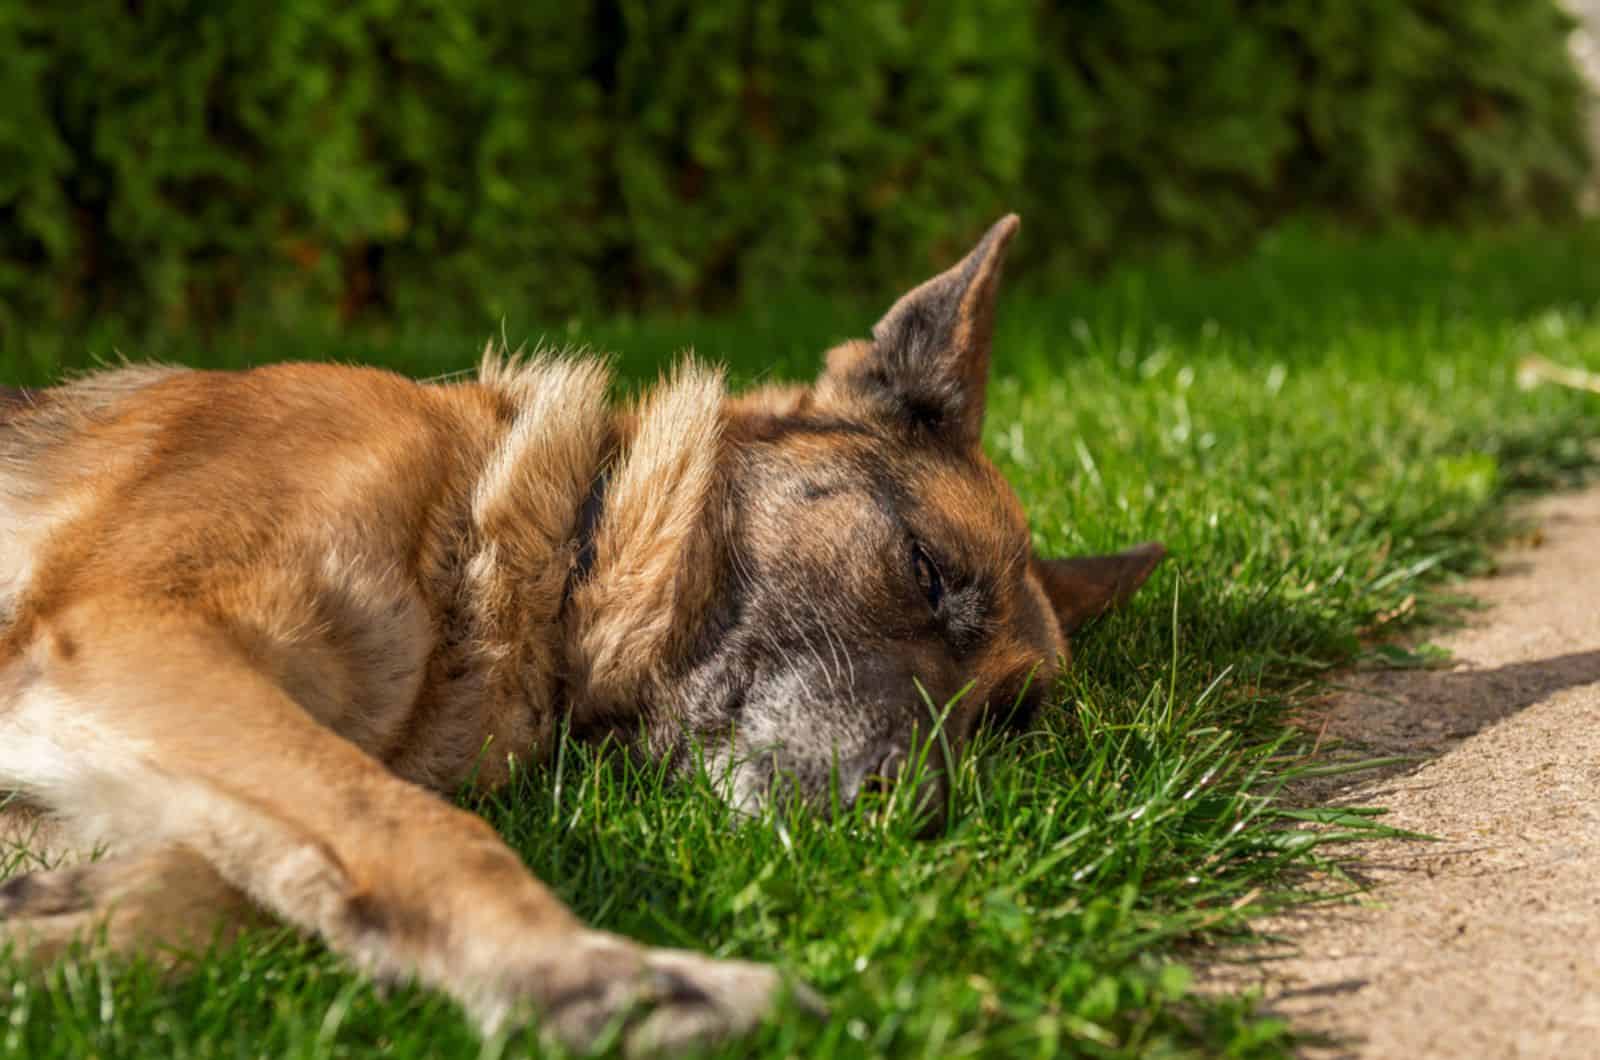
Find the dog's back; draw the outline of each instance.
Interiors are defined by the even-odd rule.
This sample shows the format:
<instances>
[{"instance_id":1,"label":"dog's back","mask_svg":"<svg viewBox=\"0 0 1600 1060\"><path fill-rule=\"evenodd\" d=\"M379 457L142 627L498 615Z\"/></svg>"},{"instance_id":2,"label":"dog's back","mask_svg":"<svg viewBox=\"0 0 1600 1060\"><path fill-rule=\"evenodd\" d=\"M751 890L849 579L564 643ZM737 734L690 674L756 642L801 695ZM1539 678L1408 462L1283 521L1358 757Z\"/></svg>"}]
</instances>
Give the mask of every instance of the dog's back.
<instances>
[{"instance_id":1,"label":"dog's back","mask_svg":"<svg viewBox=\"0 0 1600 1060\"><path fill-rule=\"evenodd\" d=\"M521 752L543 741L554 727L539 711L502 709L474 655L474 620L455 611L482 481L530 408L552 436L560 433L562 371L489 374L488 385L424 386L391 373L355 367L285 364L235 374L166 368L117 368L47 391L8 393L0 405L0 667L34 637L30 622L76 600L118 597L143 608L179 606L213 616L319 719L411 780L446 789L460 782L491 735L497 746ZM521 525L522 537L562 542L571 497L549 506L563 515L560 526ZM585 489L593 469L587 462L564 482L568 494ZM515 388L553 388L534 401ZM559 597L560 571L542 595Z\"/></svg>"}]
</instances>

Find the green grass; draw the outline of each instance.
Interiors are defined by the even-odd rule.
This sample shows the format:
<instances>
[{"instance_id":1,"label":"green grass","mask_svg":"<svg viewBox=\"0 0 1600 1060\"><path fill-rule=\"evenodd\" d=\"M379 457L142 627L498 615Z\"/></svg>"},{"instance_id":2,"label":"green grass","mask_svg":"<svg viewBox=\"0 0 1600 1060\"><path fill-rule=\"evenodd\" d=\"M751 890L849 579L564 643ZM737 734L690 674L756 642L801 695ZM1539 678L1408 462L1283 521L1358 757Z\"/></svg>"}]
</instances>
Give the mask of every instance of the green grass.
<instances>
[{"instance_id":1,"label":"green grass","mask_svg":"<svg viewBox=\"0 0 1600 1060\"><path fill-rule=\"evenodd\" d=\"M1253 259L1216 272L1154 267L1060 293L1022 292L1003 305L988 444L1024 496L1041 547L1060 553L1162 538L1174 554L1131 608L1091 629L1040 733L990 740L962 764L949 833L916 841L903 815L857 816L833 828L803 818L735 822L702 784L676 785L573 745L480 806L535 869L590 921L650 941L781 963L825 992L835 1009L826 1025L790 1013L726 1056L1280 1055L1289 1033L1239 999L1195 997L1186 964L1201 943L1237 937L1250 916L1285 900L1288 883L1371 817L1328 814L1314 834L1274 798L1300 746L1281 728L1285 708L1382 632L1435 615L1451 574L1480 570L1514 493L1564 482L1591 462L1600 399L1553 389L1518 391L1514 363L1527 352L1600 367L1600 230L1477 238L1415 237L1349 242L1292 232L1269 241ZM0 1056L520 1056L537 1047L527 1036L481 1047L450 1004L420 991L377 992L315 946L278 931L210 955L186 978L83 961L30 981L0 968ZM872 308L801 299L726 319L576 321L549 333L551 341L619 351L620 372L638 382L685 345L731 364L738 379L808 375L820 349L871 324ZM482 339L418 332L323 342L266 328L195 345L30 338L0 352L6 379L40 380L53 360L82 363L85 348L234 366L287 356L373 361L425 376L469 366ZM538 337L532 324L511 323L509 337Z\"/></svg>"}]
</instances>

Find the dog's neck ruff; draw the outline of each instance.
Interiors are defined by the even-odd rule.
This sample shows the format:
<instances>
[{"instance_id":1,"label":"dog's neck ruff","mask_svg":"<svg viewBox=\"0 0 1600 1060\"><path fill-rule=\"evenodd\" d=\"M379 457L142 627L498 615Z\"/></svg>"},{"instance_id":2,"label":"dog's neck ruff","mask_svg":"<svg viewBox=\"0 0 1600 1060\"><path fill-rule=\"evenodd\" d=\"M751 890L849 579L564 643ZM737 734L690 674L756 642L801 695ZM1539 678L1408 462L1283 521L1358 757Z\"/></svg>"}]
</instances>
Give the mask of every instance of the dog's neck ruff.
<instances>
[{"instance_id":1,"label":"dog's neck ruff","mask_svg":"<svg viewBox=\"0 0 1600 1060\"><path fill-rule=\"evenodd\" d=\"M574 720L581 722L589 711L626 712L651 701L658 691L654 682L680 653L706 603L715 568L706 546L707 520L722 454L723 382L720 374L686 361L616 421L616 454L605 466L591 539L592 559L585 559L572 583L570 608L564 616L568 669L574 676Z\"/></svg>"},{"instance_id":2,"label":"dog's neck ruff","mask_svg":"<svg viewBox=\"0 0 1600 1060\"><path fill-rule=\"evenodd\" d=\"M510 413L504 431L477 471L471 499L472 550L465 565L465 594L487 695L535 699L535 714L553 708L556 687L580 724L589 713L626 711L653 700L657 679L681 651L712 586L714 565L706 547L707 517L721 461L724 387L721 374L686 360L628 409L616 412L607 400L608 378L602 362L540 355L517 359L491 349L480 368L479 385L499 396Z\"/></svg>"}]
</instances>

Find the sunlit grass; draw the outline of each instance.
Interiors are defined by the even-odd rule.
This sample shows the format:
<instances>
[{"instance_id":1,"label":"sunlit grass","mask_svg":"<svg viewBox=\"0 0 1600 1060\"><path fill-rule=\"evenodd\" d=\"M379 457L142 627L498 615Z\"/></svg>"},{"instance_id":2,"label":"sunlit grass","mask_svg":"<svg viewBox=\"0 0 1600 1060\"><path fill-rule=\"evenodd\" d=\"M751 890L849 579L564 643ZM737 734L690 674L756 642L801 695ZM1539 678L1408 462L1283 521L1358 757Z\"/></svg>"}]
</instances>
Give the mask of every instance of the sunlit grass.
<instances>
[{"instance_id":1,"label":"sunlit grass","mask_svg":"<svg viewBox=\"0 0 1600 1060\"><path fill-rule=\"evenodd\" d=\"M989 734L958 766L946 830L921 840L913 806L863 807L828 823L797 814L742 821L715 796L716 777L671 786L655 768L572 744L477 805L566 900L593 923L650 941L781 963L828 995L834 1014L825 1025L788 1013L726 1056L855 1056L1280 1054L1285 1030L1236 999L1198 998L1190 991L1192 943L1225 938L1281 899L1288 870L1323 856L1319 845L1375 823L1367 814L1289 811L1274 797L1302 744L1282 727L1285 707L1387 630L1432 616L1451 575L1480 569L1515 491L1556 484L1588 465L1600 412L1591 396L1515 387L1516 360L1529 353L1600 367L1600 233L1582 230L1471 241L1434 237L1343 244L1289 234L1229 270L1147 269L1060 293L1021 292L1003 306L987 444L1024 496L1040 547L1059 554L1163 539L1173 554L1134 604L1081 637L1073 670L1032 734ZM15 1056L477 1056L482 1048L450 1004L415 990L379 993L311 944L281 932L252 935L177 978L82 961L33 981L0 970L0 1054ZM685 346L731 365L739 380L809 374L821 349L870 325L872 308L800 299L720 320L572 321L550 331L507 323L507 335L616 350L621 374L637 383ZM378 362L426 376L470 366L483 337L410 332L337 342L244 328L207 346L167 341L134 345L106 335L70 348L76 364L88 349L234 366L290 356ZM12 380L40 380L63 341L40 336L1 354ZM487 1049L522 1056L538 1046L525 1035Z\"/></svg>"}]
</instances>

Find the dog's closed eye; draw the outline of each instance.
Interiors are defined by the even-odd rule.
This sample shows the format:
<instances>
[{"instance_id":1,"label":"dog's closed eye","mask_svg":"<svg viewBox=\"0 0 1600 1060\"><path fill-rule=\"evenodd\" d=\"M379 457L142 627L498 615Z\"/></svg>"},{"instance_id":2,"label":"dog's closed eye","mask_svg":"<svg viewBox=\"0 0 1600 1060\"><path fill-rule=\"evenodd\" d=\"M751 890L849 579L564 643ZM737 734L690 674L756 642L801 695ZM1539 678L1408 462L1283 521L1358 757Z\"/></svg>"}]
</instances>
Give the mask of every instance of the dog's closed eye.
<instances>
[{"instance_id":1,"label":"dog's closed eye","mask_svg":"<svg viewBox=\"0 0 1600 1060\"><path fill-rule=\"evenodd\" d=\"M942 604L945 594L943 579L937 564L921 544L913 541L911 547L911 561L914 575L932 610L937 612Z\"/></svg>"}]
</instances>

